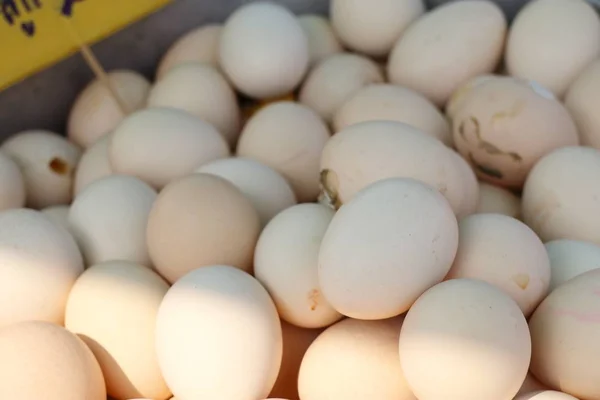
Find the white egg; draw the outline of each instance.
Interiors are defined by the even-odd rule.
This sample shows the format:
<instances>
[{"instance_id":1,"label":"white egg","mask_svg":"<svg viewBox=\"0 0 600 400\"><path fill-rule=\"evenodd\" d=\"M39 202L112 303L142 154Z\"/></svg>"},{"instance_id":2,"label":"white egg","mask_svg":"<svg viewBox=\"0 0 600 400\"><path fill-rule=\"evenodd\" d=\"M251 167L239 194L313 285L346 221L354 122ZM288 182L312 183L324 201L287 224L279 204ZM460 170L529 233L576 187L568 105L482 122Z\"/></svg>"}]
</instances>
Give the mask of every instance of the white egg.
<instances>
[{"instance_id":1,"label":"white egg","mask_svg":"<svg viewBox=\"0 0 600 400\"><path fill-rule=\"evenodd\" d=\"M310 65L315 65L323 59L330 55L338 53L344 50L332 28L328 19L320 15L307 14L298 17L298 21L307 37L309 50Z\"/></svg>"},{"instance_id":2,"label":"white egg","mask_svg":"<svg viewBox=\"0 0 600 400\"><path fill-rule=\"evenodd\" d=\"M24 207L26 200L26 187L24 177L17 163L4 152L0 152L0 211L10 209Z\"/></svg>"},{"instance_id":3,"label":"white egg","mask_svg":"<svg viewBox=\"0 0 600 400\"><path fill-rule=\"evenodd\" d=\"M575 240L563 239L548 241L545 245L550 261L551 273L550 292L565 282L587 271L600 268L600 246L588 242Z\"/></svg>"},{"instance_id":4,"label":"white egg","mask_svg":"<svg viewBox=\"0 0 600 400\"><path fill-rule=\"evenodd\" d=\"M75 170L74 183L74 196L81 192L87 185L99 179L112 175L112 167L110 163L108 152L111 134L107 134L99 139L93 144L88 147L83 153Z\"/></svg>"}]
</instances>

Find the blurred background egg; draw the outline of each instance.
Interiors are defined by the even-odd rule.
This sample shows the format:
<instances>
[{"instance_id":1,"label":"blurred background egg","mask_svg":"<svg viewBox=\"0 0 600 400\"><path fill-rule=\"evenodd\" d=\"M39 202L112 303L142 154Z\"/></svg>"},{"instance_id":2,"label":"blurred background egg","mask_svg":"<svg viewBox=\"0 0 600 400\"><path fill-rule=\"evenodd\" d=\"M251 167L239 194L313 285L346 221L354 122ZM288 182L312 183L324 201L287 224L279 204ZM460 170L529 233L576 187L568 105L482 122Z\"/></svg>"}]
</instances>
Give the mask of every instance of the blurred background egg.
<instances>
[{"instance_id":1,"label":"blurred background egg","mask_svg":"<svg viewBox=\"0 0 600 400\"><path fill-rule=\"evenodd\" d=\"M108 151L110 142L110 133L99 139L84 151L75 170L73 188L74 196L81 192L87 185L99 179L112 175L112 167L110 163L109 155Z\"/></svg>"},{"instance_id":2,"label":"blurred background egg","mask_svg":"<svg viewBox=\"0 0 600 400\"><path fill-rule=\"evenodd\" d=\"M582 145L589 146L600 149L600 117L596 111L594 105L600 101L600 59L592 63L586 68L578 76L568 90L565 97L565 105L572 116L578 128L580 140Z\"/></svg>"},{"instance_id":3,"label":"blurred background egg","mask_svg":"<svg viewBox=\"0 0 600 400\"><path fill-rule=\"evenodd\" d=\"M479 200L477 209L477 213L496 213L508 216L519 219L521 214L520 207L520 198L513 193L501 187L484 182L479 182Z\"/></svg>"},{"instance_id":4,"label":"blurred background egg","mask_svg":"<svg viewBox=\"0 0 600 400\"><path fill-rule=\"evenodd\" d=\"M331 26L329 20L321 15L311 14L306 14L298 17L298 21L304 32L308 40L309 58L309 65L313 66L328 56L334 54L342 52L343 48Z\"/></svg>"},{"instance_id":5,"label":"blurred background egg","mask_svg":"<svg viewBox=\"0 0 600 400\"><path fill-rule=\"evenodd\" d=\"M565 239L548 241L545 245L550 261L551 271L550 290L552 291L563 283L587 271L600 268L600 246L588 242Z\"/></svg>"}]
</instances>

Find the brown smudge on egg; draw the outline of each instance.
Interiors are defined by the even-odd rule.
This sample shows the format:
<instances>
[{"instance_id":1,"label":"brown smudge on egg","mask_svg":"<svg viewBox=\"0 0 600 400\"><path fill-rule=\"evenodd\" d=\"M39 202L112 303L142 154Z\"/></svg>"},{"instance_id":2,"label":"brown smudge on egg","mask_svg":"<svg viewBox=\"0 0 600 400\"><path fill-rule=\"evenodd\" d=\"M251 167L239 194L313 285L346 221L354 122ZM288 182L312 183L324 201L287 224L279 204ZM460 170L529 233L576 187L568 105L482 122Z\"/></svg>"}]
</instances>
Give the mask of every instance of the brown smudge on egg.
<instances>
[{"instance_id":1,"label":"brown smudge on egg","mask_svg":"<svg viewBox=\"0 0 600 400\"><path fill-rule=\"evenodd\" d=\"M529 284L530 280L530 279L529 275L525 274L518 274L514 276L513 275L512 279L522 290L526 290Z\"/></svg>"},{"instance_id":2,"label":"brown smudge on egg","mask_svg":"<svg viewBox=\"0 0 600 400\"><path fill-rule=\"evenodd\" d=\"M319 304L320 291L318 289L314 289L309 292L308 298L310 302L310 307L311 311L315 311Z\"/></svg>"},{"instance_id":3,"label":"brown smudge on egg","mask_svg":"<svg viewBox=\"0 0 600 400\"><path fill-rule=\"evenodd\" d=\"M59 175L68 175L70 171L70 167L66 161L58 157L53 157L48 164L49 169L55 173Z\"/></svg>"}]
</instances>

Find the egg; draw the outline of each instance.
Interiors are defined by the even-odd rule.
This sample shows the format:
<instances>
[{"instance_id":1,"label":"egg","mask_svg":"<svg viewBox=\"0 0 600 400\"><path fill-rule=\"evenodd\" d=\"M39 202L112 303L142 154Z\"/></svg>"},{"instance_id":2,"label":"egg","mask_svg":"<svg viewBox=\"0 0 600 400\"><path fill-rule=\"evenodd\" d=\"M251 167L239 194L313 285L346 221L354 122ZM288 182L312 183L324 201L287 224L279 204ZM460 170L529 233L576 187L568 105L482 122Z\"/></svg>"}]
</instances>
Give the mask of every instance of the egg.
<instances>
[{"instance_id":1,"label":"egg","mask_svg":"<svg viewBox=\"0 0 600 400\"><path fill-rule=\"evenodd\" d=\"M402 122L415 127L438 139L448 146L452 146L452 135L448 121L430 101L420 94L404 87L388 84L371 84L360 89L338 109L333 118L333 127L336 132L356 123L368 121L387 120Z\"/></svg>"},{"instance_id":2,"label":"egg","mask_svg":"<svg viewBox=\"0 0 600 400\"><path fill-rule=\"evenodd\" d=\"M468 278L483 280L499 288L516 301L526 317L530 315L547 294L551 275L550 262L544 245L534 232L523 223L511 217L498 214L475 214L462 219L459 223L459 242L457 254L446 279Z\"/></svg>"},{"instance_id":3,"label":"egg","mask_svg":"<svg viewBox=\"0 0 600 400\"><path fill-rule=\"evenodd\" d=\"M480 74L468 80L453 91L445 106L445 112L448 118L452 119L458 110L459 110L469 97L473 90L481 84L498 77L500 75L488 74Z\"/></svg>"},{"instance_id":4,"label":"egg","mask_svg":"<svg viewBox=\"0 0 600 400\"><path fill-rule=\"evenodd\" d=\"M531 352L531 339L526 320L516 302L499 289L485 282L471 279L457 279L443 282L426 291L413 305L405 317L399 340L400 363L408 385L419 400L459 399L469 400L492 399L510 399L515 396L527 374Z\"/></svg>"},{"instance_id":5,"label":"egg","mask_svg":"<svg viewBox=\"0 0 600 400\"><path fill-rule=\"evenodd\" d=\"M351 199L357 192L371 183L387 178L396 177L414 178L437 188L449 201L455 213L461 217L474 212L477 206L478 192L475 176L464 160L438 140L409 125L394 121L368 121L346 127L331 137L324 148L321 157L321 183L325 201L338 207Z\"/></svg>"},{"instance_id":6,"label":"egg","mask_svg":"<svg viewBox=\"0 0 600 400\"><path fill-rule=\"evenodd\" d=\"M304 32L308 40L309 60L309 65L313 66L328 56L342 52L343 48L331 26L329 20L321 15L311 14L306 14L298 17L298 21Z\"/></svg>"},{"instance_id":7,"label":"egg","mask_svg":"<svg viewBox=\"0 0 600 400\"><path fill-rule=\"evenodd\" d=\"M331 307L321 293L318 275L318 258L321 241L335 213L331 208L318 204L307 203L288 208L276 216L263 230L256 246L254 260L254 275L268 291L277 307L281 318L295 325L306 328L321 328L332 324L343 317Z\"/></svg>"},{"instance_id":8,"label":"egg","mask_svg":"<svg viewBox=\"0 0 600 400\"><path fill-rule=\"evenodd\" d=\"M156 327L156 347L161 370L168 385L178 399L194 399L251 400L266 398L276 380L282 357L282 331L276 309L266 290L251 276L235 267L218 265L195 269L181 278L169 289L158 311Z\"/></svg>"},{"instance_id":9,"label":"egg","mask_svg":"<svg viewBox=\"0 0 600 400\"><path fill-rule=\"evenodd\" d=\"M477 213L497 213L519 219L521 212L520 198L513 193L503 188L483 182L479 182L479 200L477 209Z\"/></svg>"},{"instance_id":10,"label":"egg","mask_svg":"<svg viewBox=\"0 0 600 400\"><path fill-rule=\"evenodd\" d=\"M252 98L266 99L286 94L293 90L301 81L309 67L309 55L308 40L295 15L283 6L270 2L246 3L235 10L225 21L219 44L219 58L221 67L233 84L239 91Z\"/></svg>"},{"instance_id":11,"label":"egg","mask_svg":"<svg viewBox=\"0 0 600 400\"><path fill-rule=\"evenodd\" d=\"M69 295L65 315L65 327L80 336L93 352L104 374L108 394L117 399L128 399L143 396L157 400L165 400L171 398L171 393L163 379L158 363L155 347L155 328L158 309L170 286L158 274L144 266L127 261L118 260L96 264L87 269L76 281Z\"/></svg>"},{"instance_id":12,"label":"egg","mask_svg":"<svg viewBox=\"0 0 600 400\"><path fill-rule=\"evenodd\" d=\"M2 145L1 150L15 161L19 167L23 176L26 190L26 206L38 209L53 205L70 203L72 197L73 177L75 168L81 155L81 151L77 146L55 133L43 130L31 130L18 133L8 138Z\"/></svg>"},{"instance_id":13,"label":"egg","mask_svg":"<svg viewBox=\"0 0 600 400\"><path fill-rule=\"evenodd\" d=\"M68 219L69 209L70 211L70 206L66 205L59 205L57 206L52 206L42 209L41 212L57 225L62 227L68 231L70 230Z\"/></svg>"},{"instance_id":14,"label":"egg","mask_svg":"<svg viewBox=\"0 0 600 400\"><path fill-rule=\"evenodd\" d=\"M219 68L218 54L219 42L222 29L222 24L211 23L213 24L207 24L191 30L176 40L169 48L160 61L156 73L156 81L160 80L168 72L174 67L184 63L191 62L203 63Z\"/></svg>"},{"instance_id":15,"label":"egg","mask_svg":"<svg viewBox=\"0 0 600 400\"><path fill-rule=\"evenodd\" d=\"M322 240L318 258L318 276L323 296L338 312L352 318L369 320L389 318L404 313L423 292L443 279L450 269L458 247L458 224L450 206L443 196L434 188L413 179L389 178L369 185L339 209L333 218Z\"/></svg>"},{"instance_id":16,"label":"egg","mask_svg":"<svg viewBox=\"0 0 600 400\"><path fill-rule=\"evenodd\" d=\"M65 306L69 292L76 279L84 270L82 256L72 236L64 229L57 225L40 212L28 209L14 209L0 212L0 327L11 325L22 321L37 320L63 325Z\"/></svg>"},{"instance_id":17,"label":"egg","mask_svg":"<svg viewBox=\"0 0 600 400\"><path fill-rule=\"evenodd\" d=\"M274 169L287 179L291 185L299 202L308 202L316 200L319 192L319 163L322 150L330 136L327 126L323 120L312 110L304 105L288 101L274 103L266 106L256 113L247 123L242 132L238 143L237 156L254 159Z\"/></svg>"},{"instance_id":18,"label":"egg","mask_svg":"<svg viewBox=\"0 0 600 400\"><path fill-rule=\"evenodd\" d=\"M570 85L585 67L600 55L600 20L594 8L584 0L535 0L527 4L517 15L511 27L506 46L505 60L509 74L517 77L534 80L553 91L557 96L562 97Z\"/></svg>"},{"instance_id":19,"label":"egg","mask_svg":"<svg viewBox=\"0 0 600 400\"><path fill-rule=\"evenodd\" d=\"M20 208L24 206L26 201L26 188L23 174L20 169L17 163L4 152L0 152L0 211L9 209Z\"/></svg>"},{"instance_id":20,"label":"egg","mask_svg":"<svg viewBox=\"0 0 600 400\"><path fill-rule=\"evenodd\" d=\"M157 197L157 193L148 185L142 181L134 177L122 175L113 175L101 179L88 185L76 198L70 207L68 219L71 230L80 247L87 265L92 265L100 262L114 260L125 260L141 264L149 267L151 263L146 242L146 227L150 211Z\"/></svg>"},{"instance_id":21,"label":"egg","mask_svg":"<svg viewBox=\"0 0 600 400\"><path fill-rule=\"evenodd\" d=\"M545 155L558 148L578 144L577 129L566 108L545 89L534 82L521 81L510 77L498 77L482 83L473 89L467 100L452 118L454 142L459 152L473 165L480 180L510 188L520 189L532 167Z\"/></svg>"},{"instance_id":22,"label":"egg","mask_svg":"<svg viewBox=\"0 0 600 400\"><path fill-rule=\"evenodd\" d=\"M277 213L296 204L296 198L292 188L285 178L273 169L257 161L251 159L235 157L217 160L200 167L196 172L212 174L228 180L235 186L247 197L258 212L261 222L261 226L265 226Z\"/></svg>"},{"instance_id":23,"label":"egg","mask_svg":"<svg viewBox=\"0 0 600 400\"><path fill-rule=\"evenodd\" d=\"M237 98L235 93L221 73L214 66L198 63L184 63L169 70L150 90L147 103L149 107L160 107L180 109L186 111L208 123L212 124L224 137L230 146L234 146L240 131L240 112L237 102Z\"/></svg>"},{"instance_id":24,"label":"egg","mask_svg":"<svg viewBox=\"0 0 600 400\"><path fill-rule=\"evenodd\" d=\"M125 70L115 70L107 73L107 77L110 84L110 88L102 81L97 79L88 84L77 97L70 111L67 124L67 135L70 140L82 147L86 148L96 142L99 138L112 131L126 117L127 113L135 111L144 107L151 84L145 77L135 71ZM115 91L121 101L128 109L122 110L120 104L115 98L111 89Z\"/></svg>"},{"instance_id":25,"label":"egg","mask_svg":"<svg viewBox=\"0 0 600 400\"><path fill-rule=\"evenodd\" d=\"M89 349L76 335L59 326L47 322L35 321L26 321L0 329L0 351L3 361L0 365L0 398L5 399L88 400L106 400L106 393L103 376L98 363Z\"/></svg>"},{"instance_id":26,"label":"egg","mask_svg":"<svg viewBox=\"0 0 600 400\"><path fill-rule=\"evenodd\" d=\"M355 93L361 88L371 83L383 83L385 79L383 72L379 65L367 57L350 53L338 53L327 57L315 66L308 74L300 90L299 101L313 109L327 122L331 122L336 111Z\"/></svg>"},{"instance_id":27,"label":"egg","mask_svg":"<svg viewBox=\"0 0 600 400\"><path fill-rule=\"evenodd\" d=\"M600 283L600 270L596 269L584 273L566 282L554 289L535 311L529 322L533 346L531 362L531 372L549 388L567 393L579 399L594 399L600 397L600 370L598 366L600 358L600 349L598 345L600 305L598 290Z\"/></svg>"},{"instance_id":28,"label":"egg","mask_svg":"<svg viewBox=\"0 0 600 400\"><path fill-rule=\"evenodd\" d=\"M403 1L385 0L378 0L367 2L359 0L331 0L330 11L332 24L341 41L349 48L355 51L376 57L382 57L387 55L406 29L425 12L425 5L423 0L407 0Z\"/></svg>"},{"instance_id":29,"label":"egg","mask_svg":"<svg viewBox=\"0 0 600 400\"><path fill-rule=\"evenodd\" d=\"M586 147L571 146L558 149L547 155L538 162L529 174L523 190L522 201L522 210L524 222L532 228L544 242L557 239L567 239L588 241L600 246L600 214L596 212L598 207L600 188L600 182L597 178L600 173L600 150Z\"/></svg>"},{"instance_id":30,"label":"egg","mask_svg":"<svg viewBox=\"0 0 600 400\"><path fill-rule=\"evenodd\" d=\"M247 271L251 270L254 250L261 228L258 213L247 198L235 186L225 179L209 174L194 174L172 182L161 191L149 215L146 236L151 259L158 272L172 283L196 268L220 263L234 266Z\"/></svg>"},{"instance_id":31,"label":"egg","mask_svg":"<svg viewBox=\"0 0 600 400\"><path fill-rule=\"evenodd\" d=\"M521 388L517 394L517 396L524 395L539 391L545 391L546 389L543 384L538 381L529 371L526 377L522 384Z\"/></svg>"},{"instance_id":32,"label":"egg","mask_svg":"<svg viewBox=\"0 0 600 400\"><path fill-rule=\"evenodd\" d=\"M589 146L600 149L600 117L593 106L600 101L600 59L590 64L575 80L566 93L565 98L565 104L572 116L577 126L581 143L583 145Z\"/></svg>"},{"instance_id":33,"label":"egg","mask_svg":"<svg viewBox=\"0 0 600 400\"><path fill-rule=\"evenodd\" d=\"M578 400L578 399L568 394L556 391L548 390L540 390L542 391L530 392L532 393L523 394L515 398L515 400Z\"/></svg>"},{"instance_id":34,"label":"egg","mask_svg":"<svg viewBox=\"0 0 600 400\"><path fill-rule=\"evenodd\" d=\"M188 175L204 164L217 159L229 156L229 149L225 140L213 126L184 111L168 108L149 108L130 115L114 132L109 143L109 159L114 173L134 176L146 182L155 188L160 189L173 180Z\"/></svg>"},{"instance_id":35,"label":"egg","mask_svg":"<svg viewBox=\"0 0 600 400\"><path fill-rule=\"evenodd\" d=\"M409 26L394 46L389 57L387 69L390 82L410 88L423 94L439 107L444 106L454 91L467 81L475 76L494 71L502 55L507 26L506 20L502 11L495 3L488 1L467 0L444 4L430 11Z\"/></svg>"},{"instance_id":36,"label":"egg","mask_svg":"<svg viewBox=\"0 0 600 400\"><path fill-rule=\"evenodd\" d=\"M548 241L545 245L550 260L551 272L550 289L551 291L565 282L587 271L600 268L600 246L588 242L565 239Z\"/></svg>"},{"instance_id":37,"label":"egg","mask_svg":"<svg viewBox=\"0 0 600 400\"><path fill-rule=\"evenodd\" d=\"M76 197L87 185L95 181L113 174L112 167L109 158L109 154L110 134L107 134L88 147L83 153L76 167L74 175L73 192Z\"/></svg>"}]
</instances>

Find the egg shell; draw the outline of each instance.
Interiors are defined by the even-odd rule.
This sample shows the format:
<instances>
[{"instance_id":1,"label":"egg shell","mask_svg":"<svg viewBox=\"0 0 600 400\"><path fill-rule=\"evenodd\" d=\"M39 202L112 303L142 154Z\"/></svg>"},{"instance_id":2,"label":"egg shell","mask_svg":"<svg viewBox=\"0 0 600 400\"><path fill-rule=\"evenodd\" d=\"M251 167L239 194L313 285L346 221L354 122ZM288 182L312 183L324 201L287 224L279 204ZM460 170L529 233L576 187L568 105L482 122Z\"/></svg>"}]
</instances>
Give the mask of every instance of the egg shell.
<instances>
[{"instance_id":1,"label":"egg shell","mask_svg":"<svg viewBox=\"0 0 600 400\"><path fill-rule=\"evenodd\" d=\"M334 131L339 131L348 126L364 121L387 120L402 122L415 127L438 139L448 146L452 146L452 135L449 123L441 112L426 98L413 90L390 84L371 84L360 89L338 109L333 118Z\"/></svg>"},{"instance_id":2,"label":"egg shell","mask_svg":"<svg viewBox=\"0 0 600 400\"><path fill-rule=\"evenodd\" d=\"M562 284L552 291L536 310L529 321L533 347L531 362L531 371L539 380L550 388L570 394L580 399L594 399L600 397L600 344L597 339L600 334L599 316L600 312L600 297L597 292L600 285L600 270L596 269L584 273Z\"/></svg>"},{"instance_id":3,"label":"egg shell","mask_svg":"<svg viewBox=\"0 0 600 400\"><path fill-rule=\"evenodd\" d=\"M360 55L349 53L338 53L325 58L309 72L300 90L299 101L315 110L326 122L331 122L336 111L361 88L372 83L383 83L385 80L383 72L379 65L369 58Z\"/></svg>"},{"instance_id":4,"label":"egg shell","mask_svg":"<svg viewBox=\"0 0 600 400\"><path fill-rule=\"evenodd\" d=\"M331 0L330 11L332 24L341 41L349 48L355 51L376 57L386 56L409 25L419 18L425 11L425 5L423 0L396 1L392 0L378 0L367 2L360 0Z\"/></svg>"},{"instance_id":5,"label":"egg shell","mask_svg":"<svg viewBox=\"0 0 600 400\"><path fill-rule=\"evenodd\" d=\"M517 394L517 396L526 395L535 392L541 391L545 391L546 387L541 383L529 372L528 372L526 377L522 384L521 388Z\"/></svg>"},{"instance_id":6,"label":"egg shell","mask_svg":"<svg viewBox=\"0 0 600 400\"><path fill-rule=\"evenodd\" d=\"M444 106L454 91L471 78L481 74L492 72L498 64L502 54L507 27L507 23L502 11L495 3L488 1L467 0L444 4L430 11L407 28L392 50L388 62L387 69L390 82L408 87L421 93L438 106Z\"/></svg>"},{"instance_id":7,"label":"egg shell","mask_svg":"<svg viewBox=\"0 0 600 400\"><path fill-rule=\"evenodd\" d=\"M101 179L88 185L76 198L70 207L68 220L71 230L80 247L87 265L92 265L100 262L114 260L126 260L147 266L151 266L146 241L146 227L150 211L157 197L157 193L148 185L142 181L134 177L122 175L113 175Z\"/></svg>"},{"instance_id":8,"label":"egg shell","mask_svg":"<svg viewBox=\"0 0 600 400\"><path fill-rule=\"evenodd\" d=\"M479 182L479 199L477 213L496 213L516 218L520 218L521 212L520 198L513 193L503 188L483 182Z\"/></svg>"},{"instance_id":9,"label":"egg shell","mask_svg":"<svg viewBox=\"0 0 600 400\"><path fill-rule=\"evenodd\" d=\"M487 81L499 77L498 75L490 74L482 74L471 78L454 90L451 96L446 103L445 110L447 117L451 119L467 100L472 92L474 88Z\"/></svg>"},{"instance_id":10,"label":"egg shell","mask_svg":"<svg viewBox=\"0 0 600 400\"><path fill-rule=\"evenodd\" d=\"M130 115L115 131L111 137L109 147L109 159L114 173L135 176L146 182L155 188L160 189L173 180L188 175L204 164L217 159L229 156L229 149L225 140L212 125L184 111L170 108L149 108Z\"/></svg>"},{"instance_id":11,"label":"egg shell","mask_svg":"<svg viewBox=\"0 0 600 400\"><path fill-rule=\"evenodd\" d=\"M295 325L306 328L321 328L332 324L343 317L323 298L319 284L318 271L318 258L321 241L335 213L331 208L319 204L305 203L286 209L276 216L263 230L256 245L254 260L254 275L264 286L272 297L281 318Z\"/></svg>"},{"instance_id":12,"label":"egg shell","mask_svg":"<svg viewBox=\"0 0 600 400\"><path fill-rule=\"evenodd\" d=\"M355 400L371 398L385 400L416 400L404 379L398 356L398 340L403 317L375 321L367 321L348 319L339 322L326 329L311 345L307 351L301 364L298 384L300 396L303 400L334 399Z\"/></svg>"},{"instance_id":13,"label":"egg shell","mask_svg":"<svg viewBox=\"0 0 600 400\"><path fill-rule=\"evenodd\" d=\"M254 159L274 169L286 178L291 185L299 202L308 202L316 200L319 192L319 163L322 150L330 136L327 126L323 120L312 110L304 105L288 101L274 103L266 106L256 113L247 123L243 130L238 143L237 152L238 156Z\"/></svg>"},{"instance_id":14,"label":"egg shell","mask_svg":"<svg viewBox=\"0 0 600 400\"><path fill-rule=\"evenodd\" d=\"M426 291L413 305L406 316L400 333L399 346L400 363L409 387L419 400L450 399L478 400L483 399L511 399L518 391L527 373L531 352L531 339L525 318L517 304L501 290L483 281L467 279L456 279L443 282Z\"/></svg>"},{"instance_id":15,"label":"egg shell","mask_svg":"<svg viewBox=\"0 0 600 400\"><path fill-rule=\"evenodd\" d=\"M234 266L247 271L251 271L254 249L261 229L259 217L251 202L230 182L222 178L208 174L194 174L172 182L161 191L150 213L147 228L147 242L151 258L158 272L172 283L194 269L220 263Z\"/></svg>"},{"instance_id":16,"label":"egg shell","mask_svg":"<svg viewBox=\"0 0 600 400\"><path fill-rule=\"evenodd\" d=\"M5 140L1 148L4 153L9 155L18 165L22 173L26 189L26 203L28 207L38 209L53 205L70 203L72 197L73 177L74 171L81 155L81 150L75 145L59 135L49 131L39 130L31 130L18 133Z\"/></svg>"},{"instance_id":17,"label":"egg shell","mask_svg":"<svg viewBox=\"0 0 600 400\"><path fill-rule=\"evenodd\" d=\"M534 392L531 393L523 394L515 398L515 400L578 400L578 399L568 394L556 391L548 390L542 390Z\"/></svg>"},{"instance_id":18,"label":"egg shell","mask_svg":"<svg viewBox=\"0 0 600 400\"><path fill-rule=\"evenodd\" d=\"M304 32L308 40L309 60L309 65L313 66L326 57L343 51L342 46L332 28L328 19L320 15L310 14L298 16L298 21Z\"/></svg>"},{"instance_id":19,"label":"egg shell","mask_svg":"<svg viewBox=\"0 0 600 400\"><path fill-rule=\"evenodd\" d=\"M177 398L184 399L212 398L226 400L252 400L266 397L275 383L282 359L282 331L276 309L266 290L250 275L234 267L218 265L199 268L190 272L177 281L168 291L158 311L156 334L156 345L160 367L167 383Z\"/></svg>"},{"instance_id":20,"label":"egg shell","mask_svg":"<svg viewBox=\"0 0 600 400\"><path fill-rule=\"evenodd\" d=\"M218 46L223 25L214 23L201 26L188 32L176 40L162 57L158 66L156 74L156 80L159 80L174 67L184 63L191 62L204 63L212 66L218 69L219 65Z\"/></svg>"},{"instance_id":21,"label":"egg shell","mask_svg":"<svg viewBox=\"0 0 600 400\"><path fill-rule=\"evenodd\" d=\"M581 143L583 145L589 146L600 149L600 118L594 105L600 103L600 60L592 63L580 74L569 88L565 97L565 105L572 116L577 126Z\"/></svg>"},{"instance_id":22,"label":"egg shell","mask_svg":"<svg viewBox=\"0 0 600 400\"><path fill-rule=\"evenodd\" d=\"M505 56L506 64L509 74L517 77L535 80L552 91L561 98L579 73L600 54L600 20L593 6L582 0L534 0L523 7L513 22L507 40Z\"/></svg>"},{"instance_id":23,"label":"egg shell","mask_svg":"<svg viewBox=\"0 0 600 400\"><path fill-rule=\"evenodd\" d=\"M93 352L100 365L106 382L107 392L116 399L128 399L143 396L157 400L165 400L171 398L171 393L163 379L159 368L155 347L155 329L158 310L164 296L170 287L158 274L144 266L126 261L109 261L91 266L76 281L69 295L65 315L65 327L80 336Z\"/></svg>"},{"instance_id":24,"label":"egg shell","mask_svg":"<svg viewBox=\"0 0 600 400\"><path fill-rule=\"evenodd\" d=\"M17 163L4 152L0 152L0 211L9 209L20 208L24 206L26 201L26 188L23 175Z\"/></svg>"},{"instance_id":25,"label":"egg shell","mask_svg":"<svg viewBox=\"0 0 600 400\"><path fill-rule=\"evenodd\" d=\"M106 393L102 372L91 351L77 336L63 328L48 322L28 321L19 323L0 329L0 350L3 361L0 365L0 398L5 399L90 400L106 400Z\"/></svg>"},{"instance_id":26,"label":"egg shell","mask_svg":"<svg viewBox=\"0 0 600 400\"><path fill-rule=\"evenodd\" d=\"M309 51L307 38L295 15L285 7L271 2L261 1L243 5L235 10L225 21L219 44L219 58L221 67L237 89L249 97L263 99L280 96L290 92L298 85L308 69L309 61Z\"/></svg>"},{"instance_id":27,"label":"egg shell","mask_svg":"<svg viewBox=\"0 0 600 400\"><path fill-rule=\"evenodd\" d=\"M581 241L565 239L558 239L546 243L545 245L550 261L551 271L550 292L565 282L583 273L591 270L600 268L600 247L592 243Z\"/></svg>"},{"instance_id":28,"label":"egg shell","mask_svg":"<svg viewBox=\"0 0 600 400\"><path fill-rule=\"evenodd\" d=\"M66 205L59 205L57 206L51 206L41 210L41 212L45 215L52 221L58 225L62 227L68 231L70 230L68 219L69 209L70 211L70 206Z\"/></svg>"},{"instance_id":29,"label":"egg shell","mask_svg":"<svg viewBox=\"0 0 600 400\"><path fill-rule=\"evenodd\" d=\"M117 70L106 73L111 86L109 89L102 81L96 79L89 83L78 96L74 103L70 112L67 124L67 137L81 147L86 148L93 144L101 137L110 132L126 117L127 113L143 108L151 85L145 77L135 71L125 70ZM119 98L128 109L122 110L120 105L113 95L111 89L115 91Z\"/></svg>"},{"instance_id":30,"label":"egg shell","mask_svg":"<svg viewBox=\"0 0 600 400\"><path fill-rule=\"evenodd\" d=\"M240 112L237 102L236 94L222 74L214 66L198 63L184 63L173 68L167 73L150 90L147 103L149 107L160 107L181 109L213 125L223 136L230 146L234 146L240 131Z\"/></svg>"},{"instance_id":31,"label":"egg shell","mask_svg":"<svg viewBox=\"0 0 600 400\"><path fill-rule=\"evenodd\" d=\"M423 292L443 279L450 268L458 247L458 227L456 219L447 201L437 190L416 180L401 178L390 178L369 185L339 209L330 224L322 240L318 258L318 275L323 295L337 311L349 317L368 320L389 318L404 313Z\"/></svg>"},{"instance_id":32,"label":"egg shell","mask_svg":"<svg viewBox=\"0 0 600 400\"><path fill-rule=\"evenodd\" d=\"M102 137L84 151L76 167L73 186L74 196L81 192L87 185L95 181L113 174L112 167L110 163L108 150L110 142L110 133Z\"/></svg>"},{"instance_id":33,"label":"egg shell","mask_svg":"<svg viewBox=\"0 0 600 400\"><path fill-rule=\"evenodd\" d=\"M396 177L414 178L437 188L449 201L455 213L461 217L475 211L478 196L477 189L472 186L477 184L473 171L450 149L437 140L417 129L404 123L393 121L368 121L349 126L332 136L324 147L321 157L321 183L324 192L332 204L338 206L352 199L357 192L371 183L387 178Z\"/></svg>"},{"instance_id":34,"label":"egg shell","mask_svg":"<svg viewBox=\"0 0 600 400\"><path fill-rule=\"evenodd\" d=\"M592 148L573 146L555 150L540 160L530 172L523 190L522 199L522 210L524 222L532 228L544 242L559 239L567 239L587 241L600 245L600 215L597 211L600 197L600 181L598 177L600 173L600 151Z\"/></svg>"},{"instance_id":35,"label":"egg shell","mask_svg":"<svg viewBox=\"0 0 600 400\"><path fill-rule=\"evenodd\" d=\"M235 157L217 160L200 167L196 172L212 174L228 180L235 186L247 197L258 212L261 222L261 226L265 226L275 215L287 208L296 204L296 197L290 185L285 178L273 169L257 161L251 159Z\"/></svg>"},{"instance_id":36,"label":"egg shell","mask_svg":"<svg viewBox=\"0 0 600 400\"><path fill-rule=\"evenodd\" d=\"M533 82L522 81L508 77L491 79L475 87L465 103L452 119L454 142L458 151L472 164L479 178L484 181L510 188L520 189L532 167L545 155L558 148L578 144L577 129L566 108L542 87Z\"/></svg>"},{"instance_id":37,"label":"egg shell","mask_svg":"<svg viewBox=\"0 0 600 400\"><path fill-rule=\"evenodd\" d=\"M64 320L64 310L69 292L77 277L82 273L84 268L81 254L72 236L40 212L28 209L14 209L0 212L0 327L10 325L21 321L34 320L46 321L62 325Z\"/></svg>"}]
</instances>

